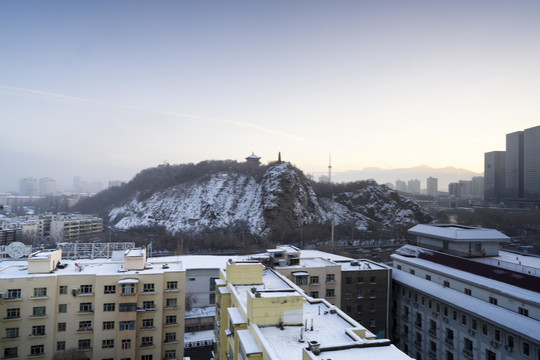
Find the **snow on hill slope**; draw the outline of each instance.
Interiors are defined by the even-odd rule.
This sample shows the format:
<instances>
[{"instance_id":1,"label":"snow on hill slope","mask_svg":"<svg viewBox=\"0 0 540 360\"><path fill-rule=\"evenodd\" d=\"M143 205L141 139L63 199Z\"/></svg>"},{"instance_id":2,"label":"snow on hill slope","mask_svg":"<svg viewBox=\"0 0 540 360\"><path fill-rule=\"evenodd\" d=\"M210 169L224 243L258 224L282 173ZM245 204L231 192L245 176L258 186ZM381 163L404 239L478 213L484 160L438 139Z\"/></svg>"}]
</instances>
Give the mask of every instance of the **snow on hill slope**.
<instances>
[{"instance_id":1,"label":"snow on hill slope","mask_svg":"<svg viewBox=\"0 0 540 360\"><path fill-rule=\"evenodd\" d=\"M300 171L287 162L268 167L261 179L246 173L222 171L160 190L141 200L136 192L121 204L115 204L108 213L109 223L120 229L144 226L162 226L172 233L180 232L198 232L209 230L232 228L240 228L250 233L263 236L270 233L273 229L294 229L306 224L325 223L334 218L336 225L343 224L352 225L361 230L365 230L374 224L385 229L389 229L396 225L411 225L430 220L416 202L384 187L371 185L357 191L336 194L334 204L329 198L319 198L309 182Z\"/></svg>"}]
</instances>

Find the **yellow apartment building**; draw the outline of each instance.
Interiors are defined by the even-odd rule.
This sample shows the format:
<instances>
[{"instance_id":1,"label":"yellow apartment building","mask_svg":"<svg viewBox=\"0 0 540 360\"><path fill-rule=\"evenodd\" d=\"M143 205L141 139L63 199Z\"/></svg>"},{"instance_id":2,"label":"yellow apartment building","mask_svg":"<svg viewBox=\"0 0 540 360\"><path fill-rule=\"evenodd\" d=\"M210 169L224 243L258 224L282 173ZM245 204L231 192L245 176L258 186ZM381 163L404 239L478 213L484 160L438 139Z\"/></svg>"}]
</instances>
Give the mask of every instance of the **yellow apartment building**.
<instances>
[{"instance_id":1,"label":"yellow apartment building","mask_svg":"<svg viewBox=\"0 0 540 360\"><path fill-rule=\"evenodd\" d=\"M375 359L410 360L410 358L390 343L389 339L376 339L375 335L329 302L323 299L314 299L304 294L303 290L292 282L271 268L265 268L261 263L254 261L235 261L229 260L217 283L215 338L215 360L270 360L283 360L300 359L304 360L327 359Z\"/></svg>"},{"instance_id":2,"label":"yellow apartment building","mask_svg":"<svg viewBox=\"0 0 540 360\"><path fill-rule=\"evenodd\" d=\"M138 360L181 359L183 355L185 282L185 272L180 261L160 261L159 257L147 262L145 249L133 249L114 254L112 259L82 260L61 260L61 250L42 251L25 260L0 262L0 312L2 319L0 326L0 356L4 359L18 359L37 358L54 359L55 355L67 351L75 350L90 359L100 360L123 359Z\"/></svg>"}]
</instances>

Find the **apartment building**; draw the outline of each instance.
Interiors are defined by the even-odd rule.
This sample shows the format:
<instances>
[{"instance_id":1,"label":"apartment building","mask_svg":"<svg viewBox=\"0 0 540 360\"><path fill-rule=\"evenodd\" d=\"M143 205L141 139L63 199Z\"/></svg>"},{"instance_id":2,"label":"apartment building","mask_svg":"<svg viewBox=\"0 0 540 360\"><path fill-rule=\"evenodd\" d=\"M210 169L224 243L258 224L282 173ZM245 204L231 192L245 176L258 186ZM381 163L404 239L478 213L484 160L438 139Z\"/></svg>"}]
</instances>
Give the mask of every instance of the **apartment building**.
<instances>
[{"instance_id":1,"label":"apartment building","mask_svg":"<svg viewBox=\"0 0 540 360\"><path fill-rule=\"evenodd\" d=\"M347 261L341 260L335 261L341 268L341 301L339 307L348 315L376 334L377 338L385 338L389 336L390 322L391 274L391 267L368 260L363 259L361 260L351 260Z\"/></svg>"},{"instance_id":2,"label":"apartment building","mask_svg":"<svg viewBox=\"0 0 540 360\"><path fill-rule=\"evenodd\" d=\"M161 261L158 257L147 262L145 249L131 249L113 255L113 259L79 260L62 260L60 250L41 251L22 261L4 261L0 263L0 309L3 319L0 325L0 356L5 359L32 358L38 357L53 359L56 354L74 350L85 355L88 359L105 360L115 359L150 360L183 358L185 273L180 261Z\"/></svg>"},{"instance_id":3,"label":"apartment building","mask_svg":"<svg viewBox=\"0 0 540 360\"><path fill-rule=\"evenodd\" d=\"M57 242L68 241L78 239L82 236L103 232L103 219L89 215L74 214L58 215L50 221L50 232L51 240Z\"/></svg>"},{"instance_id":4,"label":"apartment building","mask_svg":"<svg viewBox=\"0 0 540 360\"><path fill-rule=\"evenodd\" d=\"M399 350L386 339L379 339L371 332L324 299L315 299L306 295L303 290L273 269L265 267L257 261L231 261L227 263L226 269L220 272L220 278L217 282L218 289L216 301L215 350L214 358L218 360L259 359L289 360L294 359L358 359L369 358L398 360L411 358Z\"/></svg>"},{"instance_id":5,"label":"apartment building","mask_svg":"<svg viewBox=\"0 0 540 360\"><path fill-rule=\"evenodd\" d=\"M408 231L416 237L416 245L406 245L393 253L393 330L392 337L396 345L405 352L418 359L481 359L491 360L514 359L540 359L540 258L512 253L499 250L499 243L509 241L508 237L496 230L453 225L417 225Z\"/></svg>"}]
</instances>

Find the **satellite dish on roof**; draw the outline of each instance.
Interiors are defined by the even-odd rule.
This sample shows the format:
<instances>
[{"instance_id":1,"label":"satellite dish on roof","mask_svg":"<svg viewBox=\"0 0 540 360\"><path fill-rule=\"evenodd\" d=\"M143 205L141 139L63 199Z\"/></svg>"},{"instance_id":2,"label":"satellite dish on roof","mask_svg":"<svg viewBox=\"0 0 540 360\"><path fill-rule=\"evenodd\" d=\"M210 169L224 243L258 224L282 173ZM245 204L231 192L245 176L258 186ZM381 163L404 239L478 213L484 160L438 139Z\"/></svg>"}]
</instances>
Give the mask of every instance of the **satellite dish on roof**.
<instances>
[{"instance_id":1,"label":"satellite dish on roof","mask_svg":"<svg viewBox=\"0 0 540 360\"><path fill-rule=\"evenodd\" d=\"M29 254L29 252L27 248L23 243L19 242L11 242L5 249L6 253L12 258L16 258L17 259Z\"/></svg>"}]
</instances>

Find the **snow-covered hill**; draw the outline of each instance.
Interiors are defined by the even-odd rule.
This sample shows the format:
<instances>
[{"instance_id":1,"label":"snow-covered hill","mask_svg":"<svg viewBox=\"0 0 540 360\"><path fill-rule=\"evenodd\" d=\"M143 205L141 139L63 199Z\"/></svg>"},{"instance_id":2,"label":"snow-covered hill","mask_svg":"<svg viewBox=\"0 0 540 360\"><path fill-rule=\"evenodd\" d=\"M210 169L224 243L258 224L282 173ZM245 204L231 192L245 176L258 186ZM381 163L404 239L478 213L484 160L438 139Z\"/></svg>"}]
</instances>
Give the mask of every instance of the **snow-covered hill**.
<instances>
[{"instance_id":1,"label":"snow-covered hill","mask_svg":"<svg viewBox=\"0 0 540 360\"><path fill-rule=\"evenodd\" d=\"M367 230L376 223L378 228L389 229L396 225L410 225L429 221L429 217L416 202L382 186L370 185L360 190L336 194L334 203L328 198L317 196L311 184L300 171L289 163L282 163L269 166L261 178L247 172L243 173L228 171L217 172L156 191L149 196L140 197L140 193L131 193L123 202L112 205L108 213L108 222L119 229L146 226L162 226L172 233L181 232L198 232L220 229L240 229L256 235L264 236L276 229L296 229L303 225L330 222L333 216L336 225L342 224L355 227L360 230Z\"/></svg>"}]
</instances>

